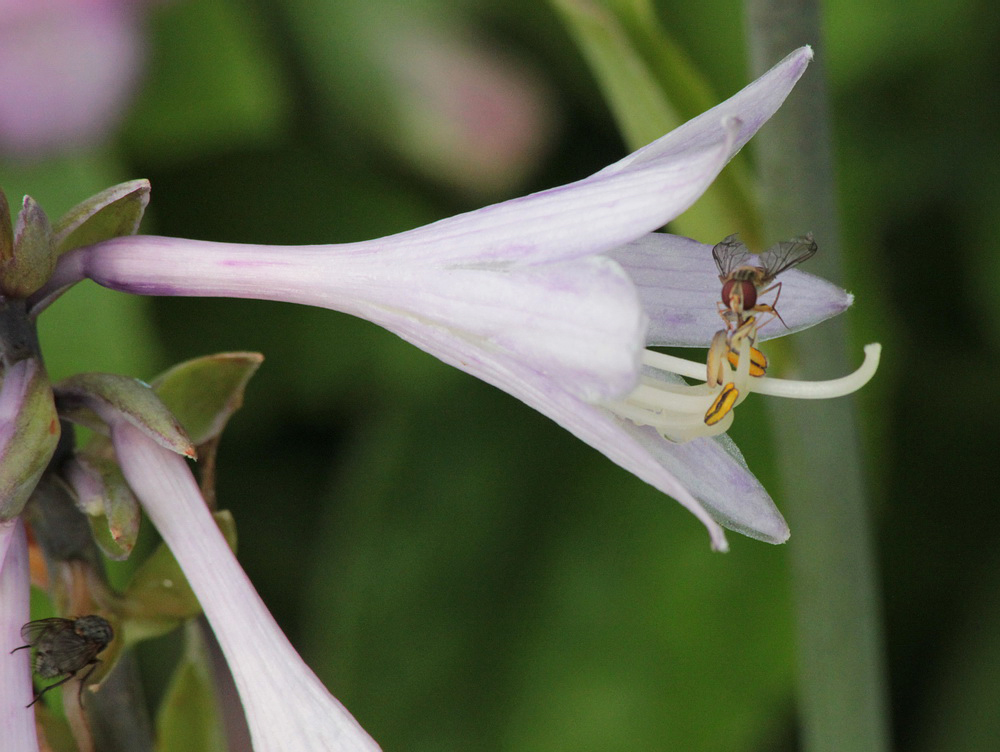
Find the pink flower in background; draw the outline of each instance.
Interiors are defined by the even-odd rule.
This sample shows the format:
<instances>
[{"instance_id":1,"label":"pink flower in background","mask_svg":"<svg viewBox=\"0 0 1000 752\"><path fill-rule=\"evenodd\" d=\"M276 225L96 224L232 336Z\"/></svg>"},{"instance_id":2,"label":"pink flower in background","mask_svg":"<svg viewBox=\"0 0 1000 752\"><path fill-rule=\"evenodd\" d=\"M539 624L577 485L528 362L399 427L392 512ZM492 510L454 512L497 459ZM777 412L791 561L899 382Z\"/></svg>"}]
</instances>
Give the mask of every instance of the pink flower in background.
<instances>
[{"instance_id":1,"label":"pink flower in background","mask_svg":"<svg viewBox=\"0 0 1000 752\"><path fill-rule=\"evenodd\" d=\"M509 191L533 171L552 140L555 116L551 92L547 91L543 79L518 60L479 42L466 30L419 23L381 35L375 47L387 76L387 88L395 124L394 146L428 175L466 191L491 193Z\"/></svg>"},{"instance_id":2,"label":"pink flower in background","mask_svg":"<svg viewBox=\"0 0 1000 752\"><path fill-rule=\"evenodd\" d=\"M131 0L0 0L0 152L23 158L37 158L50 153L91 146L101 142L119 123L141 71L144 54L142 34L142 3Z\"/></svg>"}]
</instances>

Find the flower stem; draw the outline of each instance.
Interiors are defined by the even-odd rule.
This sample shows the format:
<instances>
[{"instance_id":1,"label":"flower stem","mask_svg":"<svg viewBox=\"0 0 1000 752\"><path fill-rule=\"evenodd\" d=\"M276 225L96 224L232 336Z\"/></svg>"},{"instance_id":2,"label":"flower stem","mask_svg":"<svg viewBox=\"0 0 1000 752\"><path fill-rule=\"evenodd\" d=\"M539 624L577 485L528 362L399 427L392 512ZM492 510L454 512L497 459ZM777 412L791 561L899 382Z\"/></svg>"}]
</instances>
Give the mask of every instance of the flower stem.
<instances>
[{"instance_id":1,"label":"flower stem","mask_svg":"<svg viewBox=\"0 0 1000 752\"><path fill-rule=\"evenodd\" d=\"M855 403L851 397L831 401L799 402L768 400L775 430L784 508L792 530L790 549L798 647L798 706L803 748L807 752L880 752L890 748L878 583L863 474ZM830 132L818 0L747 0L748 37L753 68L759 73L803 42L818 47L816 58L788 100L753 143L757 151L765 230L770 241L813 231L821 250L808 269L835 282L843 280L834 188ZM798 372L805 378L818 378L846 371L846 331L839 318L796 336L792 344Z\"/></svg>"}]
</instances>

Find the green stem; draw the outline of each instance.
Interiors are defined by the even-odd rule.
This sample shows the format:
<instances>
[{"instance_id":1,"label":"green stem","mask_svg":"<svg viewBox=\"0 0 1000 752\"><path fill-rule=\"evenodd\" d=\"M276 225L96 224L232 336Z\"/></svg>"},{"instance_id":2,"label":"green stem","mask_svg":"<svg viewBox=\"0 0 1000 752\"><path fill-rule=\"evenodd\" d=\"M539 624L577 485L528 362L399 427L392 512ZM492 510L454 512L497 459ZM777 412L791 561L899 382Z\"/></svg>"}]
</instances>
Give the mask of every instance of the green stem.
<instances>
[{"instance_id":1,"label":"green stem","mask_svg":"<svg viewBox=\"0 0 1000 752\"><path fill-rule=\"evenodd\" d=\"M803 748L807 752L879 752L890 748L878 583L863 473L855 403L851 398L812 402L770 400L782 486L783 506L792 530L790 549L798 647L798 706ZM821 249L808 270L838 282L843 280L832 162L830 130L818 0L747 0L749 49L755 74L760 74L801 44L812 43L817 56L783 107L754 140L759 166L765 233L771 242L813 230ZM790 338L798 374L804 378L826 378L848 371L846 324L841 318Z\"/></svg>"}]
</instances>

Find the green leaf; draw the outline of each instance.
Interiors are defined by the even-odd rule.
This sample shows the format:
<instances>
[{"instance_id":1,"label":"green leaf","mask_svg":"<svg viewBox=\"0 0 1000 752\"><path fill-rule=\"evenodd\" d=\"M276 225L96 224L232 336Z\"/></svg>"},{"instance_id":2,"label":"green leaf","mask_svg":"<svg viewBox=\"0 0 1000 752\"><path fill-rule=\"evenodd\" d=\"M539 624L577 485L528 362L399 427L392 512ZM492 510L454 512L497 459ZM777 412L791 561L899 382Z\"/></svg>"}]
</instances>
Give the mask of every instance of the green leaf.
<instances>
[{"instance_id":1,"label":"green leaf","mask_svg":"<svg viewBox=\"0 0 1000 752\"><path fill-rule=\"evenodd\" d=\"M201 357L177 365L152 380L152 386L155 392L182 424L195 445L201 445L220 436L228 420L242 406L245 387L264 359L259 353L233 352Z\"/></svg>"},{"instance_id":2,"label":"green leaf","mask_svg":"<svg viewBox=\"0 0 1000 752\"><path fill-rule=\"evenodd\" d=\"M60 416L106 435L108 426L123 418L165 448L192 458L195 453L193 444L178 421L148 385L136 379L115 374L87 373L64 378L53 387L58 399Z\"/></svg>"},{"instance_id":3,"label":"green leaf","mask_svg":"<svg viewBox=\"0 0 1000 752\"><path fill-rule=\"evenodd\" d=\"M629 148L634 149L644 146L719 102L707 82L682 50L659 24L649 0L551 0L591 68ZM706 242L714 242L724 235L738 230L751 245L759 242L759 220L751 197L746 169L737 159L732 162L697 203L671 223L674 230Z\"/></svg>"},{"instance_id":4,"label":"green leaf","mask_svg":"<svg viewBox=\"0 0 1000 752\"><path fill-rule=\"evenodd\" d=\"M571 0L552 0L597 78L622 134L630 148L637 148L654 140L683 122L683 117L666 97L651 68L629 36L620 19L606 3Z\"/></svg>"},{"instance_id":5,"label":"green leaf","mask_svg":"<svg viewBox=\"0 0 1000 752\"><path fill-rule=\"evenodd\" d=\"M151 60L143 86L126 126L125 138L131 149L147 161L176 159L201 154L214 149L228 150L269 140L279 132L289 108L289 99L278 73L281 68L259 13L239 0L202 0L161 5L151 19Z\"/></svg>"},{"instance_id":6,"label":"green leaf","mask_svg":"<svg viewBox=\"0 0 1000 752\"><path fill-rule=\"evenodd\" d=\"M137 569L123 592L120 608L126 639L129 644L167 633L173 629L181 622L201 614L201 608L172 552L165 544L160 544L150 557ZM220 511L213 514L231 549L236 550L236 536L235 523L230 512Z\"/></svg>"},{"instance_id":7,"label":"green leaf","mask_svg":"<svg viewBox=\"0 0 1000 752\"><path fill-rule=\"evenodd\" d=\"M156 722L157 752L224 752L227 748L219 705L214 682L210 658L200 624L191 621L185 628L185 648L160 707Z\"/></svg>"},{"instance_id":8,"label":"green leaf","mask_svg":"<svg viewBox=\"0 0 1000 752\"><path fill-rule=\"evenodd\" d=\"M61 217L55 224L55 244L59 253L115 237L136 234L149 201L150 185L148 180L140 179L126 182L113 186L80 203Z\"/></svg>"}]
</instances>

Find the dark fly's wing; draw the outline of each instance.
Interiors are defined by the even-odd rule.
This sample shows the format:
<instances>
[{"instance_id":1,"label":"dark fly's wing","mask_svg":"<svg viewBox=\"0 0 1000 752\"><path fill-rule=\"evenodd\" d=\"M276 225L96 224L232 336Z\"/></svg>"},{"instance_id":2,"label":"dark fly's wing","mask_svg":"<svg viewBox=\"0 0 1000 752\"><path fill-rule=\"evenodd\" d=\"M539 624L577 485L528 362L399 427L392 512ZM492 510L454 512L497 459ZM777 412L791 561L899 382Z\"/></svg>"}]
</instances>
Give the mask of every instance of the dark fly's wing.
<instances>
[{"instance_id":1,"label":"dark fly's wing","mask_svg":"<svg viewBox=\"0 0 1000 752\"><path fill-rule=\"evenodd\" d=\"M795 238L791 240L777 243L760 256L760 260L765 272L764 284L769 282L784 271L793 267L812 257L819 249L811 233L804 236Z\"/></svg>"},{"instance_id":2,"label":"dark fly's wing","mask_svg":"<svg viewBox=\"0 0 1000 752\"><path fill-rule=\"evenodd\" d=\"M29 622L23 625L20 631L21 636L24 641L30 645L35 646L47 637L57 633L62 630L67 630L72 633L73 621L69 619L57 617L53 617Z\"/></svg>"},{"instance_id":3,"label":"dark fly's wing","mask_svg":"<svg viewBox=\"0 0 1000 752\"><path fill-rule=\"evenodd\" d=\"M750 255L748 248L739 240L737 234L728 236L713 247L712 253L720 275L720 279L725 280L731 273L735 269L742 264Z\"/></svg>"},{"instance_id":4,"label":"dark fly's wing","mask_svg":"<svg viewBox=\"0 0 1000 752\"><path fill-rule=\"evenodd\" d=\"M101 643L83 638L74 631L70 629L56 632L47 636L43 644L39 646L39 654L44 653L51 663L59 668L62 673L72 673L79 670L93 661L96 656L105 646Z\"/></svg>"}]
</instances>

